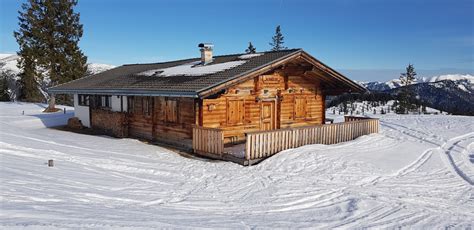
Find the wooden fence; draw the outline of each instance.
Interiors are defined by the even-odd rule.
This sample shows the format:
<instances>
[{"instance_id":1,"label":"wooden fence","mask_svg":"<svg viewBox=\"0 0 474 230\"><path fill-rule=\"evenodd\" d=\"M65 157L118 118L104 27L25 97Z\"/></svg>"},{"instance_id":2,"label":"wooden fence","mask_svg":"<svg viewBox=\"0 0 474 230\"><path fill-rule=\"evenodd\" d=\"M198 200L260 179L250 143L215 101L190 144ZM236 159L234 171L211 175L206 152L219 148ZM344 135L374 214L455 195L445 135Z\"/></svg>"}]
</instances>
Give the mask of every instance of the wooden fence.
<instances>
[{"instance_id":1,"label":"wooden fence","mask_svg":"<svg viewBox=\"0 0 474 230\"><path fill-rule=\"evenodd\" d=\"M352 140L360 136L379 132L379 120L375 119L358 117L344 117L347 122L306 127L286 129L247 133L246 135L245 158L247 160L251 160L265 158L284 150L310 144L333 144Z\"/></svg>"},{"instance_id":2,"label":"wooden fence","mask_svg":"<svg viewBox=\"0 0 474 230\"><path fill-rule=\"evenodd\" d=\"M209 154L220 156L222 156L224 148L224 138L223 131L219 129L211 128L207 128L195 126L193 129L193 140L192 144L194 152L199 153L197 154L205 155L209 156Z\"/></svg>"}]
</instances>

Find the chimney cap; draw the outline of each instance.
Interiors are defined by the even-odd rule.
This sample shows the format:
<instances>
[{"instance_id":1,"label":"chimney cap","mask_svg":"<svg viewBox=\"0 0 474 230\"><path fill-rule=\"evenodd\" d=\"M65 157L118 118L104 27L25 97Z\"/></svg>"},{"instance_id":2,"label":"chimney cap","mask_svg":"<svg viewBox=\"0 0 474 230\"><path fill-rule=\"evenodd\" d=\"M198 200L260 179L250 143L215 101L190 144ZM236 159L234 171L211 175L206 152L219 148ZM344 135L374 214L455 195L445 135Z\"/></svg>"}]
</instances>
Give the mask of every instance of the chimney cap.
<instances>
[{"instance_id":1,"label":"chimney cap","mask_svg":"<svg viewBox=\"0 0 474 230\"><path fill-rule=\"evenodd\" d=\"M211 43L201 43L197 46L200 48L213 48L214 45Z\"/></svg>"}]
</instances>

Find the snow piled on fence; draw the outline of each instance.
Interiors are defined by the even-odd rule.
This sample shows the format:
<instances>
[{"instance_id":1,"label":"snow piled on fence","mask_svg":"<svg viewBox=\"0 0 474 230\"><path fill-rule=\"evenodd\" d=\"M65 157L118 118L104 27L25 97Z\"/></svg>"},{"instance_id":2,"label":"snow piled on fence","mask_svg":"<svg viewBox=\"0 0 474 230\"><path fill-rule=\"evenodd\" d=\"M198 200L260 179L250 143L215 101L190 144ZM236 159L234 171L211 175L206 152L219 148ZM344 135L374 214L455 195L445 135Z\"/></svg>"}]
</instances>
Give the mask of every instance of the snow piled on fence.
<instances>
[{"instance_id":1,"label":"snow piled on fence","mask_svg":"<svg viewBox=\"0 0 474 230\"><path fill-rule=\"evenodd\" d=\"M201 61L197 61L184 64L172 67L159 69L154 69L138 73L138 75L149 76L159 76L163 77L180 76L200 76L212 74L237 67L245 63L247 61L241 60L237 61L232 61L223 63L213 64L213 63L205 65L200 65Z\"/></svg>"},{"instance_id":2,"label":"snow piled on fence","mask_svg":"<svg viewBox=\"0 0 474 230\"><path fill-rule=\"evenodd\" d=\"M336 145L310 145L284 151L254 166L245 167L232 163L182 156L168 149L144 143L137 140L85 135L45 128L65 123L73 115L71 111L48 114L40 113L46 105L18 103L0 103L0 150L1 158L0 177L0 229L20 228L41 229L88 228L111 229L196 228L328 228L412 228L417 229L472 228L474 221L473 178L474 144L474 117L436 115L381 115L381 132ZM52 158L56 166L48 167L46 163ZM329 114L326 116L341 120L341 116Z\"/></svg>"}]
</instances>

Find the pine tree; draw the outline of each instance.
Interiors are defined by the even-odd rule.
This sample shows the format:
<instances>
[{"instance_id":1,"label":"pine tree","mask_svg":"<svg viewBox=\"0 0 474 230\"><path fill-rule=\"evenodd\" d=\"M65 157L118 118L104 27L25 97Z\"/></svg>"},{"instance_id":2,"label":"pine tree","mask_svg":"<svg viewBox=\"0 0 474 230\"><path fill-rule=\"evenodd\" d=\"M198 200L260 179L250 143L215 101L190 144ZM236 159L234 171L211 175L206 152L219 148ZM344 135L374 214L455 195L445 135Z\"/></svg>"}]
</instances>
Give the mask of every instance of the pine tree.
<instances>
[{"instance_id":1,"label":"pine tree","mask_svg":"<svg viewBox=\"0 0 474 230\"><path fill-rule=\"evenodd\" d=\"M244 51L248 54L254 54L256 53L256 49L251 42L249 42L249 45L248 48Z\"/></svg>"},{"instance_id":2,"label":"pine tree","mask_svg":"<svg viewBox=\"0 0 474 230\"><path fill-rule=\"evenodd\" d=\"M21 98L27 101L36 101L41 100L42 96L39 88L45 76L49 76L50 81L47 87L52 86L83 77L87 69L87 59L78 46L79 41L83 33L83 28L79 21L79 13L74 12L74 8L77 4L77 0L29 0L22 5L22 11L19 11L19 29L13 33L20 47L18 54L21 58L19 62L18 67L22 70L20 74Z\"/></svg>"},{"instance_id":3,"label":"pine tree","mask_svg":"<svg viewBox=\"0 0 474 230\"><path fill-rule=\"evenodd\" d=\"M33 25L38 25L40 20L39 16L36 12L41 10L38 2L29 0L29 6L26 2L22 6L22 12L19 12L20 16L18 17L20 26L19 31L15 31L14 34L21 50L17 54L21 57L17 64L21 71L19 75L20 79L19 78L20 94L18 99L33 102L41 102L43 99L39 86L38 81L42 81L42 75L36 73L37 67L37 62L34 53L38 53L41 47L36 40L35 37L39 37L41 32L39 28L34 27Z\"/></svg>"},{"instance_id":4,"label":"pine tree","mask_svg":"<svg viewBox=\"0 0 474 230\"><path fill-rule=\"evenodd\" d=\"M8 80L6 75L3 71L1 72L0 73L0 101L10 101L10 98L8 92Z\"/></svg>"},{"instance_id":5,"label":"pine tree","mask_svg":"<svg viewBox=\"0 0 474 230\"><path fill-rule=\"evenodd\" d=\"M271 47L272 46L271 50L273 51L277 51L287 49L287 47L283 46L284 42L284 37L281 31L280 25L279 24L276 28L275 34L272 38L272 42L269 43Z\"/></svg>"},{"instance_id":6,"label":"pine tree","mask_svg":"<svg viewBox=\"0 0 474 230\"><path fill-rule=\"evenodd\" d=\"M401 74L400 79L402 87L399 94L400 99L399 102L396 112L400 114L404 114L414 109L414 108L411 103L412 97L413 99L413 94L412 90L410 86L413 82L414 81L417 74L412 64L409 64L406 68L406 72Z\"/></svg>"},{"instance_id":7,"label":"pine tree","mask_svg":"<svg viewBox=\"0 0 474 230\"><path fill-rule=\"evenodd\" d=\"M406 67L406 71L405 73L401 73L400 79L402 86L408 86L412 84L415 79L415 77L417 74L412 64L410 64Z\"/></svg>"},{"instance_id":8,"label":"pine tree","mask_svg":"<svg viewBox=\"0 0 474 230\"><path fill-rule=\"evenodd\" d=\"M0 63L0 101L11 101L15 100L16 95L15 94L16 79L16 75L13 71L6 69L1 70L5 64L6 63Z\"/></svg>"}]
</instances>

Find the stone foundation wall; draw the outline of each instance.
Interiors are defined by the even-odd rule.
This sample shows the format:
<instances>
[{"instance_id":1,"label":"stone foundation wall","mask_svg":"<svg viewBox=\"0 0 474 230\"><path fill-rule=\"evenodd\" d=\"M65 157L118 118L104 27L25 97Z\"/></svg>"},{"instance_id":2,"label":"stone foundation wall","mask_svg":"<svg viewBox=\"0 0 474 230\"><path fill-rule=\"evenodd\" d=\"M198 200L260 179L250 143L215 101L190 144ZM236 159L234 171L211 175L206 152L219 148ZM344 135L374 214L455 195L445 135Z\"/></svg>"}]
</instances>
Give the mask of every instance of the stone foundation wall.
<instances>
[{"instance_id":1,"label":"stone foundation wall","mask_svg":"<svg viewBox=\"0 0 474 230\"><path fill-rule=\"evenodd\" d=\"M122 112L114 112L109 110L97 109L91 109L91 124L92 128L98 130L102 131L106 134L111 136L123 138L124 137L128 137L128 123L127 114Z\"/></svg>"}]
</instances>

